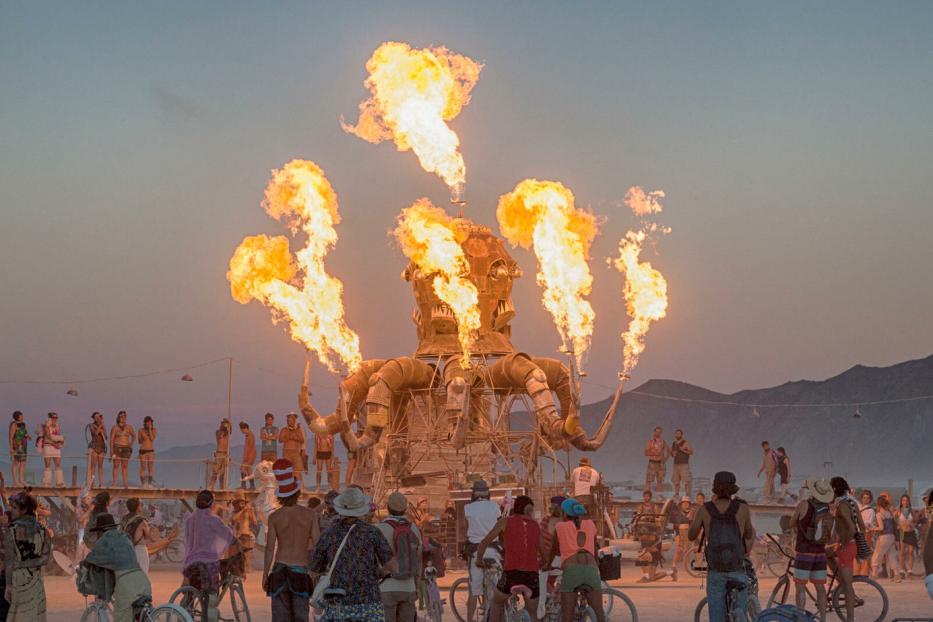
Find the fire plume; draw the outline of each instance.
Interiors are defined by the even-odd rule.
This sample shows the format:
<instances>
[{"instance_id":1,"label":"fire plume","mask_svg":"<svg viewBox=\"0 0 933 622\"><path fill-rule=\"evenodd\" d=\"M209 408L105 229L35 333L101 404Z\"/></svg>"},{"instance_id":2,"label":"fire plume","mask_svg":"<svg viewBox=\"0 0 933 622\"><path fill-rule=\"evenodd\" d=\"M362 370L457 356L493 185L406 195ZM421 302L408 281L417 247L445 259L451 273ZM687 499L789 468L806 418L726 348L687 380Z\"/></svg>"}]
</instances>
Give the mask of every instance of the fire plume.
<instances>
[{"instance_id":1,"label":"fire plume","mask_svg":"<svg viewBox=\"0 0 933 622\"><path fill-rule=\"evenodd\" d=\"M628 231L619 243L619 257L610 261L624 276L623 294L628 315L631 319L627 330L622 334L623 346L623 373L627 374L637 365L639 358L645 347L645 337L652 323L666 316L668 304L666 280L663 275L648 262L640 259L644 244L651 232L668 233L671 229L643 221L641 229ZM635 186L628 190L624 201L636 214L642 216L663 211L659 199L665 196L662 190L645 193L641 187Z\"/></svg>"},{"instance_id":2,"label":"fire plume","mask_svg":"<svg viewBox=\"0 0 933 622\"><path fill-rule=\"evenodd\" d=\"M470 367L470 353L474 332L481 327L477 287L464 276L470 271L461 243L465 236L458 230L457 221L448 216L444 210L435 206L424 197L400 213L394 234L403 252L421 271L426 277L432 278L434 291L443 302L449 306L457 322L458 336L462 351L461 366L466 369Z\"/></svg>"},{"instance_id":3,"label":"fire plume","mask_svg":"<svg viewBox=\"0 0 933 622\"><path fill-rule=\"evenodd\" d=\"M315 353L320 361L332 372L336 372L341 364L352 372L361 362L359 336L346 325L342 300L342 282L325 272L324 263L325 256L336 244L338 237L334 226L340 221L336 194L323 172L314 162L294 159L279 170L274 171L265 191L263 207L270 216L287 223L294 235L301 230L307 235L307 243L294 256L290 253L288 237L259 235L245 237L232 257L227 275L233 298L244 305L254 299L273 310L273 322L287 321L293 339Z\"/></svg>"},{"instance_id":4,"label":"fire plume","mask_svg":"<svg viewBox=\"0 0 933 622\"><path fill-rule=\"evenodd\" d=\"M458 199L465 182L465 163L459 151L459 137L446 123L458 115L469 100L471 91L478 79L482 65L465 56L453 53L443 47L414 49L405 43L387 42L378 47L365 65L369 75L364 84L372 95L359 105L359 122L354 126L341 121L344 130L374 144L392 139L399 151L413 150L424 170L439 175L450 188L454 198Z\"/></svg>"},{"instance_id":5,"label":"fire plume","mask_svg":"<svg viewBox=\"0 0 933 622\"><path fill-rule=\"evenodd\" d=\"M572 347L579 366L590 343L595 317L592 307L585 297L590 293L593 279L587 262L590 246L598 231L596 219L592 214L574 207L574 196L570 190L558 182L527 179L518 184L512 192L500 197L497 212L501 233L514 246L533 247L538 260L537 282L544 287L543 304L553 317L564 347Z\"/></svg>"}]
</instances>

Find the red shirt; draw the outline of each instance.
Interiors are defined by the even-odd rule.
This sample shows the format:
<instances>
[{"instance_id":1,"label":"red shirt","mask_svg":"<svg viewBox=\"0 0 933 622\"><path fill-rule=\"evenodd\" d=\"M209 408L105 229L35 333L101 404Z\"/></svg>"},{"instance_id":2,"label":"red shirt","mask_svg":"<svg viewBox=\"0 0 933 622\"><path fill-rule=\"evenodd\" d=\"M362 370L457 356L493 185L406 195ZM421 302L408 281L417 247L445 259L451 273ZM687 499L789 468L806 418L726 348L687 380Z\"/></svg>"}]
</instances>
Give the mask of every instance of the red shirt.
<instances>
[{"instance_id":1,"label":"red shirt","mask_svg":"<svg viewBox=\"0 0 933 622\"><path fill-rule=\"evenodd\" d=\"M540 526L530 517L522 515L512 515L507 518L506 526L504 532L504 562L503 567L505 571L513 570L531 572L537 572L540 566L539 561Z\"/></svg>"}]
</instances>

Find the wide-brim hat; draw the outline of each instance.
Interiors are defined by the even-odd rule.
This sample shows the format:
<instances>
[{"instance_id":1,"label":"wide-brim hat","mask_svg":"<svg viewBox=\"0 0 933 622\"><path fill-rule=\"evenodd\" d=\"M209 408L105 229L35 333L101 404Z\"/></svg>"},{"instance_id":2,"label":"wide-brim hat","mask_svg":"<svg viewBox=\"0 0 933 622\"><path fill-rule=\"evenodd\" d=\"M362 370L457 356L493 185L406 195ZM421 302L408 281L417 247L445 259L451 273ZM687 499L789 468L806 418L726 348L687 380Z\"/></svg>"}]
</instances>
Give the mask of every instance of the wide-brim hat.
<instances>
[{"instance_id":1,"label":"wide-brim hat","mask_svg":"<svg viewBox=\"0 0 933 622\"><path fill-rule=\"evenodd\" d=\"M107 531L105 530L113 529L117 527L114 517L108 513L97 514L94 526L89 529L89 531L96 532Z\"/></svg>"},{"instance_id":2,"label":"wide-brim hat","mask_svg":"<svg viewBox=\"0 0 933 622\"><path fill-rule=\"evenodd\" d=\"M835 497L834 492L828 480L824 478L809 478L806 483L806 486L810 492L810 495L816 500L823 503L830 503Z\"/></svg>"},{"instance_id":3,"label":"wide-brim hat","mask_svg":"<svg viewBox=\"0 0 933 622\"><path fill-rule=\"evenodd\" d=\"M357 488L352 487L347 489L335 498L333 503L335 511L342 516L353 517L361 517L370 513L371 509L371 498Z\"/></svg>"}]
</instances>

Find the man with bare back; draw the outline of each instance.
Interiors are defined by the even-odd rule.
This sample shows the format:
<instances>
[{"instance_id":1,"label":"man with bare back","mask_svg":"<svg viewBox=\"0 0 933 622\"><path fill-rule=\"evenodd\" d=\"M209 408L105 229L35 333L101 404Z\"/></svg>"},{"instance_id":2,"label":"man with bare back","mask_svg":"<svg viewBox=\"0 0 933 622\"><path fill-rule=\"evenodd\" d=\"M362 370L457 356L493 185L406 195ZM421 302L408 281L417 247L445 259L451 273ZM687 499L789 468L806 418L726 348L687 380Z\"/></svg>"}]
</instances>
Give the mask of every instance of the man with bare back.
<instances>
[{"instance_id":1,"label":"man with bare back","mask_svg":"<svg viewBox=\"0 0 933 622\"><path fill-rule=\"evenodd\" d=\"M273 512L268 518L269 526L263 568L263 588L272 601L272 619L277 621L307 622L309 618L309 595L311 591L311 582L307 567L309 554L319 536L317 512L297 503L301 492L301 486L296 478L292 462L286 459L279 459L272 464L277 483L276 496L282 506Z\"/></svg>"},{"instance_id":2,"label":"man with bare back","mask_svg":"<svg viewBox=\"0 0 933 622\"><path fill-rule=\"evenodd\" d=\"M116 425L112 428L110 436L111 457L113 464L113 485L117 486L118 472L122 475L123 484L124 488L128 486L127 470L129 461L132 455L133 448L136 438L136 434L133 428L126 421L127 415L125 411L120 411L117 416Z\"/></svg>"}]
</instances>

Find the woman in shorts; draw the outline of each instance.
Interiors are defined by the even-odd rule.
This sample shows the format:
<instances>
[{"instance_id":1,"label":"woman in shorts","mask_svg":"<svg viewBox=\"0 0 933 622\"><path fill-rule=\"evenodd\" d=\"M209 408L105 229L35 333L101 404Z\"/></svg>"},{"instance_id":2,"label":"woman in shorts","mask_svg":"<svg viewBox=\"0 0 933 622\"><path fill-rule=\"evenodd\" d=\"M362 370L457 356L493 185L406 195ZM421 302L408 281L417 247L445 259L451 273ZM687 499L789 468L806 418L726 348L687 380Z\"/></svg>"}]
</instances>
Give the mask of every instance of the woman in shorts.
<instances>
[{"instance_id":1,"label":"woman in shorts","mask_svg":"<svg viewBox=\"0 0 933 622\"><path fill-rule=\"evenodd\" d=\"M902 579L910 575L918 552L919 543L916 519L914 514L910 497L905 494L900 497L900 503L895 515L898 525L898 535L900 543L899 554L899 562Z\"/></svg>"},{"instance_id":2,"label":"woman in shorts","mask_svg":"<svg viewBox=\"0 0 933 622\"><path fill-rule=\"evenodd\" d=\"M545 568L550 568L556 556L560 555L562 572L561 581L561 603L562 621L567 622L573 621L577 600L577 590L583 587L586 591L586 599L596 614L597 622L606 622L602 604L602 587L596 555L596 526L592 520L583 518L587 512L583 505L571 498L564 501L561 505L563 520L555 526L555 535Z\"/></svg>"}]
</instances>

